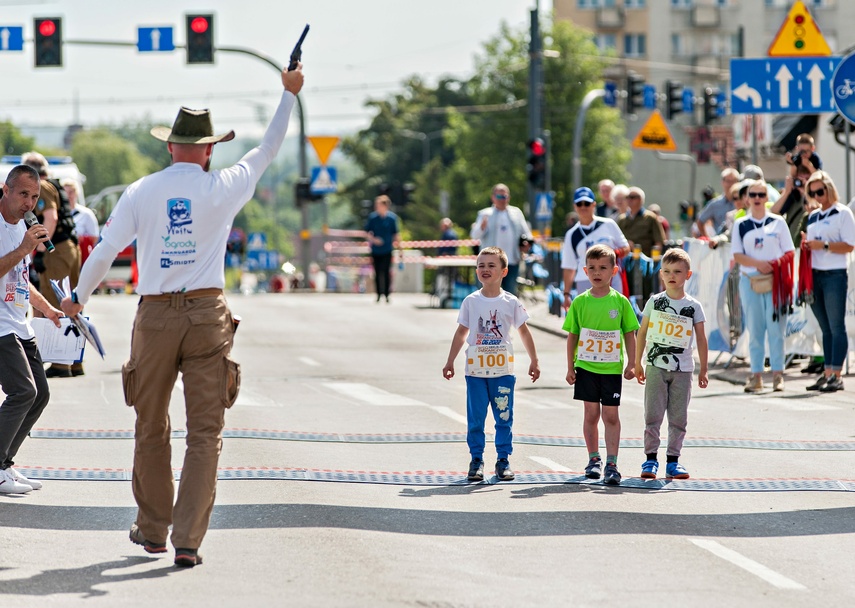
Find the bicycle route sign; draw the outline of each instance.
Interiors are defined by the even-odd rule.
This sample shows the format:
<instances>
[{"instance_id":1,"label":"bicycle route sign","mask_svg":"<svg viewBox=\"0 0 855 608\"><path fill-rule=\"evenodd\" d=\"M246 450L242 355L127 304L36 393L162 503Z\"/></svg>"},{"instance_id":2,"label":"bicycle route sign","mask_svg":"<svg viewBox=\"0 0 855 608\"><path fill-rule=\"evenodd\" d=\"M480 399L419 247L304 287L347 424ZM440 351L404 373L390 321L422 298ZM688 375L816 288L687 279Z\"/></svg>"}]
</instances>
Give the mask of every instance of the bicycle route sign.
<instances>
[{"instance_id":1,"label":"bicycle route sign","mask_svg":"<svg viewBox=\"0 0 855 608\"><path fill-rule=\"evenodd\" d=\"M840 56L817 57L773 57L746 59L734 58L730 61L731 82L731 114L787 113L802 114L836 111L831 81L842 60ZM850 73L855 87L855 63Z\"/></svg>"},{"instance_id":2,"label":"bicycle route sign","mask_svg":"<svg viewBox=\"0 0 855 608\"><path fill-rule=\"evenodd\" d=\"M852 123L855 123L855 52L843 58L834 73L832 79L832 85L833 99L836 107L842 115Z\"/></svg>"}]
</instances>

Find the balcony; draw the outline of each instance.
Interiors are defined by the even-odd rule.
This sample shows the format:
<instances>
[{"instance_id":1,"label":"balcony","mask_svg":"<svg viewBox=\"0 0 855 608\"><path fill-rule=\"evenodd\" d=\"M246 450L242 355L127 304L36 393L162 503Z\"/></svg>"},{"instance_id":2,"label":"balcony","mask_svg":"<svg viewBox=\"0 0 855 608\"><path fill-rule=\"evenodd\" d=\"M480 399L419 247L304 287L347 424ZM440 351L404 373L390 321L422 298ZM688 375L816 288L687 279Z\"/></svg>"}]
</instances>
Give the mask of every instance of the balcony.
<instances>
[{"instance_id":1,"label":"balcony","mask_svg":"<svg viewBox=\"0 0 855 608\"><path fill-rule=\"evenodd\" d=\"M620 29L624 27L625 21L624 11L623 7L600 7L597 11L597 27L604 29Z\"/></svg>"},{"instance_id":2,"label":"balcony","mask_svg":"<svg viewBox=\"0 0 855 608\"><path fill-rule=\"evenodd\" d=\"M692 8L691 17L692 26L698 28L716 28L720 26L721 19L720 16L720 10L718 6L704 5L697 5Z\"/></svg>"}]
</instances>

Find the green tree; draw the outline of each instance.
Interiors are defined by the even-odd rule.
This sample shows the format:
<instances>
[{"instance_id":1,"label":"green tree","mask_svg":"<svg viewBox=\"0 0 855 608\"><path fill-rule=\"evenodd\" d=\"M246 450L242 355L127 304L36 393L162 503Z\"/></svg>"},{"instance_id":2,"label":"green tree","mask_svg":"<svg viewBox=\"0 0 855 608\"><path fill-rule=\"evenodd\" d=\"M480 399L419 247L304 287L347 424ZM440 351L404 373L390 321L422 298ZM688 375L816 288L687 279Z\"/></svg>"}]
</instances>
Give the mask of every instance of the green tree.
<instances>
[{"instance_id":1,"label":"green tree","mask_svg":"<svg viewBox=\"0 0 855 608\"><path fill-rule=\"evenodd\" d=\"M25 136L21 133L19 129L9 121L0 122L0 153L8 155L19 155L34 149L35 142L33 138Z\"/></svg>"},{"instance_id":2,"label":"green tree","mask_svg":"<svg viewBox=\"0 0 855 608\"><path fill-rule=\"evenodd\" d=\"M427 219L439 218L438 195L443 190L449 193L451 219L466 229L474 219L477 209L489 205L490 186L501 181L510 187L514 204L525 206L528 127L528 30L503 27L495 37L484 44L484 51L476 60L475 74L465 81L444 80L431 90L415 77L404 83L404 91L384 100L370 102L378 112L369 127L344 141L343 148L363 170L363 175L346 189L354 206L363 198L373 199L380 183L415 182L414 202L402 210L403 221L414 220L413 238L436 238L436 223ZM590 90L602 87L602 73L608 61L594 44L590 32L567 22L557 22L543 32L546 47L559 53L559 57L544 59L544 128L551 132L552 187L556 192L555 228L562 229L564 214L572 208L572 145L576 118L583 96ZM627 178L626 165L631 157L619 111L595 103L588 113L582 140L582 169L588 186L605 177L624 182ZM425 133L442 130L443 138L433 144L438 165L422 166L421 141L401 137L402 128Z\"/></svg>"},{"instance_id":3,"label":"green tree","mask_svg":"<svg viewBox=\"0 0 855 608\"><path fill-rule=\"evenodd\" d=\"M153 160L141 154L133 144L120 136L100 127L90 131L80 131L74 138L71 150L72 156L83 174L87 176L86 188L90 194L94 194L106 187L119 184L128 184L158 169Z\"/></svg>"}]
</instances>

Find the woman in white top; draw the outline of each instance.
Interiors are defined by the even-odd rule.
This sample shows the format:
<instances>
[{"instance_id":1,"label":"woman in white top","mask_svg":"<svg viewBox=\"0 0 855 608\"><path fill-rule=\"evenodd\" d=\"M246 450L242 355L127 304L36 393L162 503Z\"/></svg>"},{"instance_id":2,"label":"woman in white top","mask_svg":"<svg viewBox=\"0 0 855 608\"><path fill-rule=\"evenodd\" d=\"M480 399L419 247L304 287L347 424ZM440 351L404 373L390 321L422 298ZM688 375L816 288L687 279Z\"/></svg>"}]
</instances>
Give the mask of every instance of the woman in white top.
<instances>
[{"instance_id":1,"label":"woman in white top","mask_svg":"<svg viewBox=\"0 0 855 608\"><path fill-rule=\"evenodd\" d=\"M768 194L764 180L754 180L748 187L748 208L746 216L739 219L734 225L731 236L733 260L741 266L739 290L746 327L749 333L749 354L751 373L744 390L753 393L763 390L762 373L764 367L766 334L768 334L770 364L773 372L773 391L783 391L784 341L785 319L776 318L771 289L762 293L759 285L752 286L751 278L771 274L773 269L770 263L778 260L788 252L794 251L794 246L788 226L782 217L770 213L766 206Z\"/></svg>"},{"instance_id":2,"label":"woman in white top","mask_svg":"<svg viewBox=\"0 0 855 608\"><path fill-rule=\"evenodd\" d=\"M855 221L851 210L840 203L836 187L826 171L815 171L806 183L806 195L820 204L820 208L811 212L807 220L807 230L803 238L804 246L811 248L812 275L814 299L811 308L822 331L822 342L825 365L823 375L806 389L832 392L843 389L840 372L848 351L848 341L845 323L845 315L848 287L848 254L855 249Z\"/></svg>"}]
</instances>

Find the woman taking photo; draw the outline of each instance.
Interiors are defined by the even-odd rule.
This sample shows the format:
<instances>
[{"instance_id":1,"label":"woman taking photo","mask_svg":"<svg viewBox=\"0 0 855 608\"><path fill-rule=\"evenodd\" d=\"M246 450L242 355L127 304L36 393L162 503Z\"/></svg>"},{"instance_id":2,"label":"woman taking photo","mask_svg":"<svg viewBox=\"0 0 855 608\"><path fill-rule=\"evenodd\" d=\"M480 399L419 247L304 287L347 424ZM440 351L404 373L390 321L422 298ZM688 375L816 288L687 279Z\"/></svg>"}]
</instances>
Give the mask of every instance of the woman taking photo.
<instances>
[{"instance_id":1,"label":"woman taking photo","mask_svg":"<svg viewBox=\"0 0 855 608\"><path fill-rule=\"evenodd\" d=\"M834 392L843 389L843 383L840 377L842 366L848 351L848 340L845 324L845 315L848 286L848 253L855 249L855 220L849 208L841 204L834 183L825 171L815 171L806 184L806 196L820 204L819 208L812 211L807 218L807 229L802 246L810 249L814 300L811 307L822 332L822 344L825 363L824 372L807 390Z\"/></svg>"},{"instance_id":2,"label":"woman taking photo","mask_svg":"<svg viewBox=\"0 0 855 608\"><path fill-rule=\"evenodd\" d=\"M766 337L768 333L770 363L773 374L773 391L783 391L784 347L784 332L786 320L780 308L776 310L772 292L782 293L783 289L775 289L775 275L785 274L776 272L783 264L792 264L794 245L786 222L780 216L769 213L766 206L768 195L765 180L755 180L748 185L748 206L747 214L735 222L731 236L733 259L741 268L739 290L746 327L749 333L749 354L751 374L745 385L745 392L754 393L763 390L762 372L764 367Z\"/></svg>"}]
</instances>

